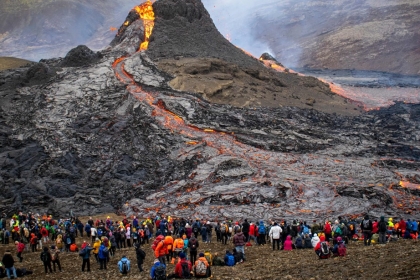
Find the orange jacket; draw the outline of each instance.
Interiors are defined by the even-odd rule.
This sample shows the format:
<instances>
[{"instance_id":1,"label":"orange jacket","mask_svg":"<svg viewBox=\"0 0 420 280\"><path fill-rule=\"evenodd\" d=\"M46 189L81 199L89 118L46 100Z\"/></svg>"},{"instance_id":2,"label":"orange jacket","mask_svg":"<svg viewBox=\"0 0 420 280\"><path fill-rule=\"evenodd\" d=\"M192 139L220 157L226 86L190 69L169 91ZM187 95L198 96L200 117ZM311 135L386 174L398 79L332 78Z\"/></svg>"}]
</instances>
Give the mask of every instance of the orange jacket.
<instances>
[{"instance_id":1,"label":"orange jacket","mask_svg":"<svg viewBox=\"0 0 420 280\"><path fill-rule=\"evenodd\" d=\"M184 243L183 239L179 238L176 238L173 244L174 251L176 249L182 249L184 247Z\"/></svg>"},{"instance_id":2,"label":"orange jacket","mask_svg":"<svg viewBox=\"0 0 420 280\"><path fill-rule=\"evenodd\" d=\"M156 248L154 252L155 257L157 258L161 256L166 256L164 255L168 254L168 250L167 246L164 242L164 240L163 240L161 241L160 241L156 247Z\"/></svg>"},{"instance_id":3,"label":"orange jacket","mask_svg":"<svg viewBox=\"0 0 420 280\"><path fill-rule=\"evenodd\" d=\"M206 258L204 257L199 257L195 262L194 268L198 265L198 261L200 260L207 266L205 267L209 267L209 264Z\"/></svg>"}]
</instances>

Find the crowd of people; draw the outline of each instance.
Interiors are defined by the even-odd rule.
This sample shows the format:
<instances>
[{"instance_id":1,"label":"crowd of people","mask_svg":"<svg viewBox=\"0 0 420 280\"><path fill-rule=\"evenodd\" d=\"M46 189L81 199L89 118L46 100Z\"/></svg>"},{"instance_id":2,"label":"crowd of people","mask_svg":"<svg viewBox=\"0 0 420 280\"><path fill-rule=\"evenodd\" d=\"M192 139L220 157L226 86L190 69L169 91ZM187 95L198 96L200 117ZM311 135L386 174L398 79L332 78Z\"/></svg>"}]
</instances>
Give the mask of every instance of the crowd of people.
<instances>
[{"instance_id":1,"label":"crowd of people","mask_svg":"<svg viewBox=\"0 0 420 280\"><path fill-rule=\"evenodd\" d=\"M81 259L81 271L91 271L91 256L98 265L98 270L106 270L111 257L115 256L117 250L134 247L138 271L142 273L147 251L154 256L154 261L150 269L150 279L194 278L206 278L212 275L211 266L232 266L246 261L245 246L264 246L270 242L272 250L313 249L320 259L346 255L346 245L351 240L363 240L365 246L369 246L373 241L382 244L398 240L398 238L417 239L419 230L417 221L399 219L395 223L391 217L386 221L384 217L372 220L366 215L362 221L350 220L340 217L333 221L328 220L320 224L315 220L310 224L304 221L293 220L290 225L284 220L252 221L245 219L241 222L228 220L222 221L196 220L159 215L142 219L125 217L118 221L112 221L109 216L104 220L89 218L84 224L76 217L55 220L51 215L39 215L18 213L7 220L5 214L0 220L0 242L6 245L10 242L15 243L17 260L23 261L25 252L39 253L40 260L43 264L45 273L61 272L60 254L64 252L77 252ZM15 269L15 261L10 249L4 254L0 267L0 276L9 278L32 273L29 269ZM209 250L201 250L200 243L211 243L214 232L216 241L229 247L232 243L234 249L228 250L221 257L217 253L211 254ZM127 274L132 270L129 258L124 254L116 265L121 274ZM79 236L85 240L77 245L75 239ZM173 272L168 271L169 265L174 265Z\"/></svg>"}]
</instances>

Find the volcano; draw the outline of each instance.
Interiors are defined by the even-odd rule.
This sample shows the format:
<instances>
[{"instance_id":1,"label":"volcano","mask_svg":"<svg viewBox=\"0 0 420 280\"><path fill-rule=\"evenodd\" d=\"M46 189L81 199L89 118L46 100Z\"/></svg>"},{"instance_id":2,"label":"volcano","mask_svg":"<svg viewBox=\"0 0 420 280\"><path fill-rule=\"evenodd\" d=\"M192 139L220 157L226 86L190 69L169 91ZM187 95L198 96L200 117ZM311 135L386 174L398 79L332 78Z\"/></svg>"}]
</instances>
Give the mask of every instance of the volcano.
<instances>
[{"instance_id":1,"label":"volcano","mask_svg":"<svg viewBox=\"0 0 420 280\"><path fill-rule=\"evenodd\" d=\"M420 105L399 103L390 107L366 112L359 105L333 92L328 84L314 78L275 69L282 66L266 55L257 60L228 42L216 29L207 11L199 0L160 0L153 3L147 2L132 9L109 47L96 53L83 45L71 50L66 57L44 60L25 67L0 72L1 113L0 118L0 169L1 211L12 212L17 210L47 212L56 215L72 212L78 215L115 211L144 216L162 213L173 216L192 217L313 218L368 213L376 217L383 214L419 218L420 172L419 127Z\"/></svg>"}]
</instances>

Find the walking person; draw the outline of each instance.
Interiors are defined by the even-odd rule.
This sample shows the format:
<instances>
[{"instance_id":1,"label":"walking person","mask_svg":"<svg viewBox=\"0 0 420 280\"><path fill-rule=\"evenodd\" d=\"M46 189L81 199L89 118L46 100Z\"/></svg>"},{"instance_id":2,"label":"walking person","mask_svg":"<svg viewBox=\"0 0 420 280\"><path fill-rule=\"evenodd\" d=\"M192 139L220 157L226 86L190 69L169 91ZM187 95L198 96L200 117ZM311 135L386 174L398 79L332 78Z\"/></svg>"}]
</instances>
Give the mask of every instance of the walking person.
<instances>
[{"instance_id":1,"label":"walking person","mask_svg":"<svg viewBox=\"0 0 420 280\"><path fill-rule=\"evenodd\" d=\"M135 246L136 253L137 265L139 269L139 272L142 272L143 270L142 266L145 258L146 256L146 254L143 249L139 246L141 245L137 243Z\"/></svg>"},{"instance_id":2,"label":"walking person","mask_svg":"<svg viewBox=\"0 0 420 280\"><path fill-rule=\"evenodd\" d=\"M100 265L100 270L105 269L105 270L107 269L107 265L108 251L107 247L102 243L99 248L98 255L98 257Z\"/></svg>"},{"instance_id":3,"label":"walking person","mask_svg":"<svg viewBox=\"0 0 420 280\"><path fill-rule=\"evenodd\" d=\"M22 254L25 248L25 244L21 242L17 241L15 241L15 243L17 251L17 257L18 257L20 262L24 261L23 260Z\"/></svg>"}]
</instances>

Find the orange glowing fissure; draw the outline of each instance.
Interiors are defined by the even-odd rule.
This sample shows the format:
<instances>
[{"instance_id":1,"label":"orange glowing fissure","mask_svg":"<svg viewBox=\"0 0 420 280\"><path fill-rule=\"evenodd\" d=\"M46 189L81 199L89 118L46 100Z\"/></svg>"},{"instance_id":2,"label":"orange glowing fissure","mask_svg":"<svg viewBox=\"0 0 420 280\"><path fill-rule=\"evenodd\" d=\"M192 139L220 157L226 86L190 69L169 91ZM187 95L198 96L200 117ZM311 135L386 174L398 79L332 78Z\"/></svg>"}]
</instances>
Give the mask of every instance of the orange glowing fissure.
<instances>
[{"instance_id":1,"label":"orange glowing fissure","mask_svg":"<svg viewBox=\"0 0 420 280\"><path fill-rule=\"evenodd\" d=\"M153 30L155 17L153 8L152 3L150 0L146 1L146 2L139 6L134 7L134 10L138 13L144 24L145 34L144 40L141 44L140 46L140 50L145 50L148 48L149 40Z\"/></svg>"}]
</instances>

